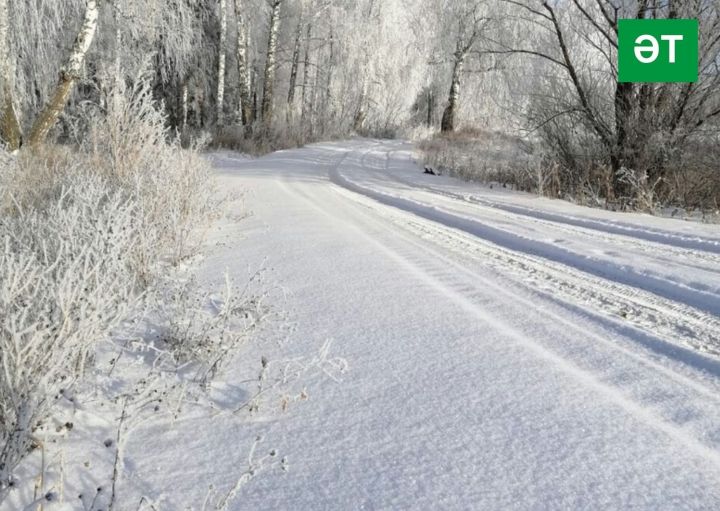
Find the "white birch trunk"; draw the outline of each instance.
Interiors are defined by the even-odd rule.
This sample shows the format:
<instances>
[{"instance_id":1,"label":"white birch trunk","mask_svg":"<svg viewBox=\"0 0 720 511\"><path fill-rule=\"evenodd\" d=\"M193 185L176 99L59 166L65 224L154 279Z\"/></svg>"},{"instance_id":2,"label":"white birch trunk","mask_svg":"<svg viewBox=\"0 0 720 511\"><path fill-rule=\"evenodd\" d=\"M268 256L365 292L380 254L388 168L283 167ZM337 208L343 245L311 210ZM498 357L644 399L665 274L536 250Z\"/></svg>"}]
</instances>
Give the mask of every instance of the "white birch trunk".
<instances>
[{"instance_id":1,"label":"white birch trunk","mask_svg":"<svg viewBox=\"0 0 720 511\"><path fill-rule=\"evenodd\" d=\"M65 106L70 95L74 84L79 78L87 54L95 36L97 28L99 12L97 0L87 0L83 23L74 43L69 57L65 65L61 70L59 82L49 102L36 120L31 131L29 139L30 145L36 145L44 142L50 130L54 125Z\"/></svg>"},{"instance_id":2,"label":"white birch trunk","mask_svg":"<svg viewBox=\"0 0 720 511\"><path fill-rule=\"evenodd\" d=\"M332 111L332 102L333 104L332 95L333 72L335 65L335 34L332 26L331 25L329 40L329 56L327 76L325 91L324 106L325 115L327 118L327 112Z\"/></svg>"},{"instance_id":3,"label":"white birch trunk","mask_svg":"<svg viewBox=\"0 0 720 511\"><path fill-rule=\"evenodd\" d=\"M363 79L363 82L357 110L353 122L353 128L355 132L360 132L363 128L366 116L365 106L368 86L367 77L366 75Z\"/></svg>"},{"instance_id":4,"label":"white birch trunk","mask_svg":"<svg viewBox=\"0 0 720 511\"><path fill-rule=\"evenodd\" d=\"M266 127L269 127L272 121L273 102L276 60L277 43L280 21L280 8L283 0L273 0L268 39L268 45L267 56L265 65L264 84L262 106L262 119Z\"/></svg>"},{"instance_id":5,"label":"white birch trunk","mask_svg":"<svg viewBox=\"0 0 720 511\"><path fill-rule=\"evenodd\" d=\"M427 127L430 128L433 126L433 121L434 99L434 93L431 87L428 91L427 106Z\"/></svg>"},{"instance_id":6,"label":"white birch trunk","mask_svg":"<svg viewBox=\"0 0 720 511\"><path fill-rule=\"evenodd\" d=\"M312 23L308 22L306 33L306 38L304 51L303 74L303 79L301 89L302 94L301 117L301 123L304 127L307 121L308 101L308 96L310 75L309 71L310 65L310 43L312 36Z\"/></svg>"},{"instance_id":7,"label":"white birch trunk","mask_svg":"<svg viewBox=\"0 0 720 511\"><path fill-rule=\"evenodd\" d=\"M97 0L87 0L85 14L83 24L74 43L70 56L63 70L63 74L68 75L75 80L79 78L87 54L92 44L97 28L99 13L98 3Z\"/></svg>"},{"instance_id":8,"label":"white birch trunk","mask_svg":"<svg viewBox=\"0 0 720 511\"><path fill-rule=\"evenodd\" d=\"M115 74L114 79L116 81L116 85L120 82L122 69L122 50L123 52L122 43L122 14L120 10L120 2L117 2L115 9L115 55L114 70Z\"/></svg>"},{"instance_id":9,"label":"white birch trunk","mask_svg":"<svg viewBox=\"0 0 720 511\"><path fill-rule=\"evenodd\" d=\"M218 127L224 126L224 103L226 60L227 32L227 0L220 0L220 31L219 54L218 75L217 98L217 123Z\"/></svg>"},{"instance_id":10,"label":"white birch trunk","mask_svg":"<svg viewBox=\"0 0 720 511\"><path fill-rule=\"evenodd\" d=\"M319 64L319 57L318 59L318 64L315 69L315 75L313 87L312 103L310 121L310 135L314 136L318 122L317 122L320 109L320 103L322 100L322 95L323 89L321 83L321 68Z\"/></svg>"},{"instance_id":11,"label":"white birch trunk","mask_svg":"<svg viewBox=\"0 0 720 511\"><path fill-rule=\"evenodd\" d=\"M121 5L121 1L117 1L115 4L114 16L115 14L115 27L114 68L113 85L115 89L114 93L112 95L115 111L119 111L121 107L120 106L121 98L119 93L120 87L123 79L122 74L122 54L123 50L122 45L123 40L121 27L122 27L123 18L120 5Z\"/></svg>"},{"instance_id":12,"label":"white birch trunk","mask_svg":"<svg viewBox=\"0 0 720 511\"><path fill-rule=\"evenodd\" d=\"M15 69L14 62L11 56L9 41L9 5L8 0L0 0L0 142L6 144L8 150L14 151L20 148L22 135L14 103L14 83Z\"/></svg>"},{"instance_id":13,"label":"white birch trunk","mask_svg":"<svg viewBox=\"0 0 720 511\"><path fill-rule=\"evenodd\" d=\"M10 73L10 53L8 33L9 33L9 4L8 0L0 0L0 93L4 96L5 92L8 87L11 78Z\"/></svg>"},{"instance_id":14,"label":"white birch trunk","mask_svg":"<svg viewBox=\"0 0 720 511\"><path fill-rule=\"evenodd\" d=\"M247 55L248 45L247 38L248 40L247 30L242 12L241 0L235 0L235 6L237 22L237 62L242 123L246 126L253 124L253 110L251 92L252 88Z\"/></svg>"},{"instance_id":15,"label":"white birch trunk","mask_svg":"<svg viewBox=\"0 0 720 511\"><path fill-rule=\"evenodd\" d=\"M297 77L299 65L301 49L302 30L303 22L301 14L297 27L293 51L287 102L287 114L288 122L292 121L293 113L293 106L295 98L295 91L297 83Z\"/></svg>"},{"instance_id":16,"label":"white birch trunk","mask_svg":"<svg viewBox=\"0 0 720 511\"><path fill-rule=\"evenodd\" d=\"M182 124L183 130L187 130L188 112L189 108L188 105L189 91L187 83L183 83L182 88L182 100L181 98L182 104Z\"/></svg>"},{"instance_id":17,"label":"white birch trunk","mask_svg":"<svg viewBox=\"0 0 720 511\"><path fill-rule=\"evenodd\" d=\"M458 51L455 56L455 61L453 69L452 80L451 86L448 99L448 105L443 113L441 124L441 132L451 132L455 130L456 118L460 95L461 76L464 66L466 56L466 52Z\"/></svg>"}]
</instances>

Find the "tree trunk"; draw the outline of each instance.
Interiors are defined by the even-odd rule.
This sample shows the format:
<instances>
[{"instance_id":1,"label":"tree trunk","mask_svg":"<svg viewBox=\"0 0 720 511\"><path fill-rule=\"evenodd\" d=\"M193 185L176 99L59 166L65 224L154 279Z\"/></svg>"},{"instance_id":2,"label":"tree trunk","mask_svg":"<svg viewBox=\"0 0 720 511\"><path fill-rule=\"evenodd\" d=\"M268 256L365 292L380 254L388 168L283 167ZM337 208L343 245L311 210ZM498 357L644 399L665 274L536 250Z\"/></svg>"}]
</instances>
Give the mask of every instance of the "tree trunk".
<instances>
[{"instance_id":1,"label":"tree trunk","mask_svg":"<svg viewBox=\"0 0 720 511\"><path fill-rule=\"evenodd\" d=\"M331 25L329 39L329 56L327 74L325 88L323 113L324 123L323 130L325 129L328 119L328 113L332 111L332 102L333 104L332 94L333 72L335 64L335 37L333 28Z\"/></svg>"},{"instance_id":2,"label":"tree trunk","mask_svg":"<svg viewBox=\"0 0 720 511\"><path fill-rule=\"evenodd\" d=\"M310 113L310 132L311 138L315 134L318 122L317 121L320 108L319 103L321 99L322 89L320 81L321 75L321 69L320 65L316 65L315 70L315 74L313 86L312 103Z\"/></svg>"},{"instance_id":3,"label":"tree trunk","mask_svg":"<svg viewBox=\"0 0 720 511\"><path fill-rule=\"evenodd\" d=\"M615 196L610 199L612 199L626 195L625 185L620 179L621 177L619 173L620 169L627 165L627 147L628 143L630 126L629 127L632 109L633 84L629 83L621 83L617 82L614 101L615 119L615 146L611 154L611 168L613 175L613 192Z\"/></svg>"},{"instance_id":4,"label":"tree trunk","mask_svg":"<svg viewBox=\"0 0 720 511\"><path fill-rule=\"evenodd\" d=\"M59 81L51 99L34 123L29 138L29 145L34 146L44 142L49 132L53 127L66 104L75 83L79 79L81 70L87 53L92 43L96 32L99 12L97 0L87 0L83 24L75 40L69 59L61 71Z\"/></svg>"},{"instance_id":5,"label":"tree trunk","mask_svg":"<svg viewBox=\"0 0 720 511\"><path fill-rule=\"evenodd\" d=\"M111 86L115 88L115 93L111 95L116 111L120 111L121 96L117 93L123 81L122 70L122 54L124 50L123 45L123 36L121 28L124 21L120 6L122 2L114 2L115 37L114 46L114 66L113 75L111 79ZM107 103L102 94L101 99L103 108L108 108Z\"/></svg>"},{"instance_id":6,"label":"tree trunk","mask_svg":"<svg viewBox=\"0 0 720 511\"><path fill-rule=\"evenodd\" d=\"M193 99L194 105L194 114L195 118L194 125L199 128L204 127L204 122L205 102L204 91L200 85L196 83L195 90Z\"/></svg>"},{"instance_id":7,"label":"tree trunk","mask_svg":"<svg viewBox=\"0 0 720 511\"><path fill-rule=\"evenodd\" d=\"M183 130L187 130L188 114L188 100L189 92L187 82L182 83L182 95L181 99L182 105L182 126Z\"/></svg>"},{"instance_id":8,"label":"tree trunk","mask_svg":"<svg viewBox=\"0 0 720 511\"><path fill-rule=\"evenodd\" d=\"M431 128L433 124L433 119L434 97L433 90L428 88L427 109L427 128Z\"/></svg>"},{"instance_id":9,"label":"tree trunk","mask_svg":"<svg viewBox=\"0 0 720 511\"><path fill-rule=\"evenodd\" d=\"M123 40L121 27L122 27L123 20L120 9L120 3L117 2L114 9L115 23L115 35L114 58L114 76L113 78L117 87L121 80L122 64L122 54L123 50L122 41Z\"/></svg>"},{"instance_id":10,"label":"tree trunk","mask_svg":"<svg viewBox=\"0 0 720 511\"><path fill-rule=\"evenodd\" d=\"M304 52L303 73L303 79L301 89L302 94L301 117L301 123L304 127L307 122L308 100L308 96L310 75L309 71L310 65L310 44L312 36L312 23L309 21L306 30L306 36Z\"/></svg>"},{"instance_id":11,"label":"tree trunk","mask_svg":"<svg viewBox=\"0 0 720 511\"><path fill-rule=\"evenodd\" d=\"M280 21L280 8L283 0L273 0L268 39L268 46L264 77L262 107L262 116L263 122L266 128L270 127L272 121L274 88L276 60L277 43Z\"/></svg>"},{"instance_id":12,"label":"tree trunk","mask_svg":"<svg viewBox=\"0 0 720 511\"><path fill-rule=\"evenodd\" d=\"M356 133L362 131L364 124L366 116L366 112L365 107L367 92L368 85L367 84L367 78L364 78L361 92L356 113L354 117L353 124L353 129Z\"/></svg>"},{"instance_id":13,"label":"tree trunk","mask_svg":"<svg viewBox=\"0 0 720 511\"><path fill-rule=\"evenodd\" d=\"M452 81L448 99L448 105L444 111L441 123L441 130L443 133L455 131L457 109L459 104L460 88L460 78L464 66L465 54L456 54L452 77Z\"/></svg>"},{"instance_id":14,"label":"tree trunk","mask_svg":"<svg viewBox=\"0 0 720 511\"><path fill-rule=\"evenodd\" d=\"M227 38L227 0L220 0L220 33L219 50L218 73L217 98L217 111L216 116L218 128L222 128L224 124L224 103L225 81L226 54Z\"/></svg>"},{"instance_id":15,"label":"tree trunk","mask_svg":"<svg viewBox=\"0 0 720 511\"><path fill-rule=\"evenodd\" d=\"M292 109L295 97L295 91L297 82L297 78L301 49L302 27L303 23L302 14L297 27L293 50L290 76L289 81L289 86L287 102L288 110L288 119L290 120L292 116Z\"/></svg>"},{"instance_id":16,"label":"tree trunk","mask_svg":"<svg viewBox=\"0 0 720 511\"><path fill-rule=\"evenodd\" d=\"M245 127L250 126L254 121L251 92L250 75L247 57L247 29L245 23L245 19L241 12L241 0L235 0L235 6L237 22L237 32L238 36L237 45L237 62L242 123Z\"/></svg>"},{"instance_id":17,"label":"tree trunk","mask_svg":"<svg viewBox=\"0 0 720 511\"><path fill-rule=\"evenodd\" d=\"M19 149L22 142L22 134L14 104L14 66L10 51L8 34L9 30L9 9L8 0L0 0L0 141L5 142L7 150L14 151Z\"/></svg>"},{"instance_id":18,"label":"tree trunk","mask_svg":"<svg viewBox=\"0 0 720 511\"><path fill-rule=\"evenodd\" d=\"M11 152L18 150L22 143L22 133L14 106L14 102L12 94L5 92L3 102L0 106L1 109L0 114L0 140L4 141L7 150Z\"/></svg>"},{"instance_id":19,"label":"tree trunk","mask_svg":"<svg viewBox=\"0 0 720 511\"><path fill-rule=\"evenodd\" d=\"M250 87L251 92L252 90L251 99L251 117L253 122L258 119L258 80L257 71L254 67L250 73L251 78Z\"/></svg>"}]
</instances>

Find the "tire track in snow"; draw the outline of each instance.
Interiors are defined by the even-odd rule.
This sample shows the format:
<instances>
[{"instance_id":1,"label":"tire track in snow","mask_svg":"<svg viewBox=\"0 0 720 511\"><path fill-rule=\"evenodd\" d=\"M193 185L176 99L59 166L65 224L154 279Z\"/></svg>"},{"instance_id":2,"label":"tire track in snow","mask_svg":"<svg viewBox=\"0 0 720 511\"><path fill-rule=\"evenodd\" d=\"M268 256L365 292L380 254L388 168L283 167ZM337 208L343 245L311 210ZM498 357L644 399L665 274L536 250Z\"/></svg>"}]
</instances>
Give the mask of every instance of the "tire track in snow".
<instances>
[{"instance_id":1,"label":"tire track in snow","mask_svg":"<svg viewBox=\"0 0 720 511\"><path fill-rule=\"evenodd\" d=\"M641 274L607 261L602 261L580 256L564 248L559 248L544 242L526 238L467 217L462 216L416 201L391 195L359 184L351 180L341 173L338 166L331 173L331 180L337 185L375 200L386 205L412 213L419 217L460 230L512 251L533 255L594 276L604 280L609 280L677 302L716 316L720 314L720 301L715 300L715 295L655 277Z\"/></svg>"},{"instance_id":2,"label":"tire track in snow","mask_svg":"<svg viewBox=\"0 0 720 511\"><path fill-rule=\"evenodd\" d=\"M347 198L380 215L384 221L391 220L395 225L412 234L414 239L420 240L425 244L409 241L421 251L427 251L430 243L444 252L433 251L435 257L445 260L477 279L478 274L444 255L448 250L481 266L491 268L499 274L512 277L514 281L567 309L578 310L596 319L603 317L603 324L611 324L615 330L632 330L634 334L642 333L646 337L639 344L665 357L672 358L716 377L720 375L720 360L710 359L696 352L705 352L716 355L720 353L715 347L720 341L720 320L696 310L614 282L596 279L591 276L545 260L507 250L461 231L416 217L410 213L380 204L372 199L340 187L336 189ZM703 387L710 397L720 400L720 381L718 388L709 391ZM347 158L348 154L330 167L332 174ZM566 321L563 316L555 315L556 320L576 329L576 325ZM362 152L360 163L364 162L374 146ZM503 288L497 287L498 292L510 296ZM531 308L536 305L529 301L525 304ZM602 337L595 337L597 341L606 342Z\"/></svg>"},{"instance_id":3,"label":"tire track in snow","mask_svg":"<svg viewBox=\"0 0 720 511\"><path fill-rule=\"evenodd\" d=\"M495 209L533 220L578 227L589 230L608 234L622 236L663 245L667 248L675 248L683 250L704 252L708 254L720 255L720 238L715 238L687 235L627 223L601 220L557 213L542 211L532 208L479 198L471 194L459 194L427 185L409 182L393 174L392 178L406 185L442 195L469 203L476 204ZM385 168L391 171L388 160Z\"/></svg>"},{"instance_id":4,"label":"tire track in snow","mask_svg":"<svg viewBox=\"0 0 720 511\"><path fill-rule=\"evenodd\" d=\"M720 240L695 236L688 236L650 228L644 229L630 224L616 223L608 223L590 219L543 212L530 208L489 201L470 196L470 201L519 215L580 227L606 233L626 236L671 247L700 251L715 254L720 254Z\"/></svg>"},{"instance_id":5,"label":"tire track in snow","mask_svg":"<svg viewBox=\"0 0 720 511\"><path fill-rule=\"evenodd\" d=\"M471 257L479 264L492 268L499 273L507 275L509 271L516 281L555 299L574 306L582 303L584 309L595 314L599 311L611 320L632 326L653 336L667 341L663 347L666 351L674 346L720 356L720 319L678 302L671 301L645 291L620 283L599 278L568 266L520 251L510 250L456 228L414 215L414 211L407 212L402 208L384 205L362 193L351 189L346 197L372 208L379 204L384 208L382 215L419 238L464 256ZM339 175L339 167L346 159L331 167L331 174ZM347 190L340 182L340 189ZM403 211L404 215L392 214Z\"/></svg>"},{"instance_id":6,"label":"tire track in snow","mask_svg":"<svg viewBox=\"0 0 720 511\"><path fill-rule=\"evenodd\" d=\"M510 211L503 207L498 207L496 203L468 195L456 193L430 186L413 183L394 174L390 171L383 173L374 168L368 168L370 172L383 179L389 178L396 182L405 186L410 190L416 190L459 201L463 204L478 206L479 210L491 211L507 219L529 221L537 225L547 226L562 233L598 239L616 246L623 246L635 249L647 254L657 260L709 272L720 273L720 256L715 253L663 244L655 241L648 241L623 233L614 234L584 226L575 226L570 223L566 223ZM390 150L388 155L396 151Z\"/></svg>"},{"instance_id":7,"label":"tire track in snow","mask_svg":"<svg viewBox=\"0 0 720 511\"><path fill-rule=\"evenodd\" d=\"M506 321L498 325L498 315L492 311L493 302L487 300L487 288L492 282L475 275L475 281L458 278L458 273L452 271L442 261L418 255L417 246L410 244L402 248L367 232L368 221L357 223L343 218L329 202L318 197L317 189L307 193L298 185L286 191L300 198L329 219L358 234L411 274L504 336L519 344L584 386L608 399L649 426L678 442L696 455L720 468L720 455L714 445L709 445L698 438L707 430L707 418L716 418L718 394L705 386L654 361L615 345L614 352L623 354L625 362L618 367L616 358L608 357L607 351L598 350L597 346L609 347L611 342L598 336L598 345L587 342L588 333L583 330L584 338L576 342L570 357L547 347L516 328ZM385 230L391 240L398 241L397 232L386 223L384 211L379 218L376 211L372 211L377 227ZM675 412L682 411L684 406L692 412L689 420L678 419ZM507 290L497 287L493 291L509 294ZM567 325L578 331L578 326L566 321Z\"/></svg>"}]
</instances>

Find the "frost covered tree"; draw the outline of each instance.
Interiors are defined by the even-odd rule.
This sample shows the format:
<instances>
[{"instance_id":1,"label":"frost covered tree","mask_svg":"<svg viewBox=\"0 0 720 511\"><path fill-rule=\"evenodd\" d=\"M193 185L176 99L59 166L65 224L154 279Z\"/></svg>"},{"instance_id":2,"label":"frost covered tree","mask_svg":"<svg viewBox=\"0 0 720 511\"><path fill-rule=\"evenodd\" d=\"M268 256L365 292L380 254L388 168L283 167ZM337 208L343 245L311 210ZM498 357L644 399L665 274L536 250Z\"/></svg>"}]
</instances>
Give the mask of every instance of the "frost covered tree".
<instances>
[{"instance_id":1,"label":"frost covered tree","mask_svg":"<svg viewBox=\"0 0 720 511\"><path fill-rule=\"evenodd\" d=\"M154 71L153 94L168 113L170 126L186 133L216 128L244 139L278 137L295 142L349 133L392 134L401 129L423 125L449 133L465 126L487 129L521 128L543 139L543 143L566 168L579 168L591 161L608 164L614 174L616 191L623 194L620 168L646 171L650 180L661 179L688 154L683 148L717 125L720 114L718 66L719 37L718 4L712 1L518 0L454 0L442 3L431 0L359 0L355 3L338 0L130 0L42 2L0 1L0 138L10 150L51 137L61 141L80 137L82 107L88 102L101 105L116 82L131 83L148 62ZM699 18L701 29L701 76L698 84L620 84L617 80L617 19L624 18ZM252 130L257 123L274 129ZM245 129L232 131L232 124L244 125Z\"/></svg>"},{"instance_id":2,"label":"frost covered tree","mask_svg":"<svg viewBox=\"0 0 720 511\"><path fill-rule=\"evenodd\" d=\"M475 1L473 2L457 2L452 9L446 11L444 15L448 16L446 24L456 28L450 30L454 35L454 42L455 46L451 60L452 69L450 90L448 96L447 105L443 113L441 123L441 131L446 132L455 131L457 111L459 107L462 77L469 56L473 53L477 53L477 46L481 39L481 35L491 20L486 11L485 1Z\"/></svg>"},{"instance_id":3,"label":"frost covered tree","mask_svg":"<svg viewBox=\"0 0 720 511\"><path fill-rule=\"evenodd\" d=\"M248 34L246 24L246 17L243 12L242 0L234 0L235 9L237 36L237 49L236 54L238 81L238 88L242 123L246 126L251 125L253 121L251 91L250 72L248 60Z\"/></svg>"},{"instance_id":4,"label":"frost covered tree","mask_svg":"<svg viewBox=\"0 0 720 511\"><path fill-rule=\"evenodd\" d=\"M270 14L268 30L268 39L264 72L262 104L262 119L266 127L269 127L272 122L274 95L276 74L276 58L278 39L278 35L281 20L280 15L281 8L283 4L283 0L271 0L270 7Z\"/></svg>"},{"instance_id":5,"label":"frost covered tree","mask_svg":"<svg viewBox=\"0 0 720 511\"><path fill-rule=\"evenodd\" d=\"M50 130L54 125L68 100L75 84L79 79L88 52L95 36L98 23L99 9L97 0L87 0L83 22L71 50L68 60L60 70L58 83L49 101L34 123L29 136L29 144L34 145L44 142Z\"/></svg>"},{"instance_id":6,"label":"frost covered tree","mask_svg":"<svg viewBox=\"0 0 720 511\"><path fill-rule=\"evenodd\" d=\"M291 59L291 67L289 80L287 101L288 121L290 121L292 113L296 92L298 71L300 63L300 56L302 44L303 27L304 19L304 4L301 2L300 7L299 18L296 24L295 35Z\"/></svg>"},{"instance_id":7,"label":"frost covered tree","mask_svg":"<svg viewBox=\"0 0 720 511\"><path fill-rule=\"evenodd\" d=\"M224 123L224 104L225 84L226 64L227 42L227 0L219 0L220 22L220 33L218 49L218 67L216 107L217 109L217 123L220 128Z\"/></svg>"},{"instance_id":8,"label":"frost covered tree","mask_svg":"<svg viewBox=\"0 0 720 511\"><path fill-rule=\"evenodd\" d=\"M578 167L577 155L586 152L577 148L598 146L611 168L613 176L612 194L626 195L621 168L645 172L649 182L661 182L674 159L681 155L683 145L708 123L720 116L720 74L717 67L720 54L720 7L717 2L672 0L661 2L642 0L619 2L608 0L574 0L567 2L503 0L510 7L508 20L523 27L522 35L515 30L505 32L511 36L500 42L497 52L541 59L547 67L543 74L555 73L547 79L535 83L539 88L530 120L544 132L549 144L558 151L569 167ZM694 84L639 84L619 82L617 66L618 19L648 19L697 18L700 22L700 80ZM582 127L587 141L577 139L577 127Z\"/></svg>"},{"instance_id":9,"label":"frost covered tree","mask_svg":"<svg viewBox=\"0 0 720 511\"><path fill-rule=\"evenodd\" d=\"M74 86L79 79L87 54L94 39L98 24L99 8L97 0L86 0L81 25L64 64L57 71L58 75L57 84L50 94L43 108L33 120L28 139L30 146L43 142L67 103ZM10 150L19 149L23 139L22 126L16 108L15 91L16 87L15 78L17 67L16 63L18 58L17 50L27 41L22 25L11 32L9 28L12 19L8 0L1 0L0 5L0 39L3 44L0 54L0 73L2 81L0 88L4 104L0 124L0 135ZM16 1L13 5L17 16L27 16L33 29L40 30L44 21L41 16L46 13L32 12L32 7ZM31 69L38 69L37 63L30 63ZM38 59L42 65L41 53Z\"/></svg>"},{"instance_id":10,"label":"frost covered tree","mask_svg":"<svg viewBox=\"0 0 720 511\"><path fill-rule=\"evenodd\" d=\"M304 0L298 3L275 0L221 0L112 0L91 3L81 0L43 3L42 10L35 3L16 0L1 0L0 38L8 43L0 46L0 72L2 76L2 139L8 147L19 147L22 133L40 139L50 135L62 141L78 128L75 116L85 101L101 104L118 79L131 83L148 61L155 72L154 95L165 106L172 126L188 131L225 126L232 120L228 112L237 112L236 121L246 126L245 136L250 136L252 124L261 121L267 126L275 119L279 131L292 130L304 137L346 132L354 127L374 129L401 125L409 117L409 89L422 88L418 78L426 74L426 58L412 52L418 35L413 26L414 7L401 0L345 2L337 0ZM288 112L281 118L273 114L281 96ZM63 102L69 105L65 115L56 107ZM42 114L42 120L33 131L34 120ZM226 65L230 54L237 65Z\"/></svg>"}]
</instances>

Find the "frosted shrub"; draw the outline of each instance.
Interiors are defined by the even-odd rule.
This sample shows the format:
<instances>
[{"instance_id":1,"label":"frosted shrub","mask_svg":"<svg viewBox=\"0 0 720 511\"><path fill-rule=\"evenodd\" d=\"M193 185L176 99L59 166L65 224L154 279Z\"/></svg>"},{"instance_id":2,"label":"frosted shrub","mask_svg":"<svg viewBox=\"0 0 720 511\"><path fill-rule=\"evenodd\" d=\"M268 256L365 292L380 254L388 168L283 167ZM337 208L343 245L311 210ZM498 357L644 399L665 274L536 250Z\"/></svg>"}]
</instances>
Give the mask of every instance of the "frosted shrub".
<instances>
[{"instance_id":1,"label":"frosted shrub","mask_svg":"<svg viewBox=\"0 0 720 511\"><path fill-rule=\"evenodd\" d=\"M33 446L33 430L45 419L53 401L83 375L93 358L95 343L104 337L109 327L126 314L136 295L134 272L124 256L132 247L137 227L136 206L123 191L110 189L102 178L85 175L67 179L55 192L55 197L42 208L18 210L15 214L0 217L0 447L0 499L12 484L12 471Z\"/></svg>"},{"instance_id":2,"label":"frosted shrub","mask_svg":"<svg viewBox=\"0 0 720 511\"><path fill-rule=\"evenodd\" d=\"M48 200L52 200L60 182L67 176L78 171L81 165L78 159L74 158L70 149L58 146L39 146L32 152L22 152L16 155L10 154L0 149L0 214L10 214L17 209L41 206Z\"/></svg>"},{"instance_id":3,"label":"frosted shrub","mask_svg":"<svg viewBox=\"0 0 720 511\"><path fill-rule=\"evenodd\" d=\"M0 503L14 484L12 471L40 442L33 436L38 426L47 422L56 400L62 399L87 372L92 370L97 343L107 338L110 328L142 306L163 313L161 302L151 299L178 288L177 273L169 267L192 253L198 227L207 225L218 204L214 201L210 165L199 153L199 143L185 150L167 131L164 110L152 99L150 81L141 76L130 89L120 83L87 119L89 133L82 148L46 146L12 155L0 151ZM187 287L187 300L176 302L167 322L169 352L175 361L192 362L199 367L198 380L208 381L240 341L256 327L265 312L260 301L228 283L226 295L216 300ZM183 308L198 299L203 307Z\"/></svg>"},{"instance_id":4,"label":"frosted shrub","mask_svg":"<svg viewBox=\"0 0 720 511\"><path fill-rule=\"evenodd\" d=\"M438 135L433 138L422 141L419 146L423 156L424 163L445 171L452 175L465 180L487 183L499 183L512 185L519 189L527 189L530 185L527 172L530 148L523 140L495 133L465 130L447 135Z\"/></svg>"},{"instance_id":5,"label":"frosted shrub","mask_svg":"<svg viewBox=\"0 0 720 511\"><path fill-rule=\"evenodd\" d=\"M651 182L646 171L639 171L622 168L618 171L619 181L627 187L631 197L624 199L629 201L631 208L647 212L653 212L656 202L656 190L662 181L661 177Z\"/></svg>"},{"instance_id":6,"label":"frosted shrub","mask_svg":"<svg viewBox=\"0 0 720 511\"><path fill-rule=\"evenodd\" d=\"M161 291L167 293L159 308L160 322L164 329L161 340L175 364L196 363L197 367L196 381L202 384L208 383L217 373L242 341L246 340L250 334L254 332L271 311L265 303L265 296L258 290L261 286L261 273L257 273L243 286L236 286L226 274L224 291L219 295L212 295L199 291L193 280L182 285L168 283Z\"/></svg>"},{"instance_id":7,"label":"frosted shrub","mask_svg":"<svg viewBox=\"0 0 720 511\"><path fill-rule=\"evenodd\" d=\"M91 133L88 144L94 166L114 181L132 192L139 204L144 234L135 249L136 265L141 269L147 282L152 280L153 267L159 252L174 263L187 256L192 251L190 230L202 224L216 208L211 199L213 190L210 164L199 155L200 146L196 144L187 149L182 148L179 139L172 138L166 127L167 121L165 112L153 98L151 79L145 74L137 77L133 87L128 88L122 81L112 89L105 100L106 111L97 113L91 123Z\"/></svg>"},{"instance_id":8,"label":"frosted shrub","mask_svg":"<svg viewBox=\"0 0 720 511\"><path fill-rule=\"evenodd\" d=\"M194 231L209 224L208 220L217 211L219 206L213 197L213 182L210 176L211 168L207 160L201 156L196 149L184 150L177 143L166 148L163 160L165 164L164 172L152 174L153 182L152 193L142 202L145 206L149 200L154 200L156 218L150 219L162 228L166 239L166 246L172 262L176 262L191 254L196 247L192 244Z\"/></svg>"}]
</instances>

